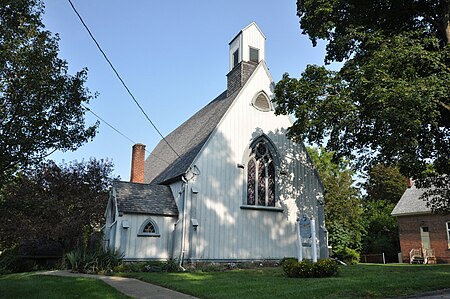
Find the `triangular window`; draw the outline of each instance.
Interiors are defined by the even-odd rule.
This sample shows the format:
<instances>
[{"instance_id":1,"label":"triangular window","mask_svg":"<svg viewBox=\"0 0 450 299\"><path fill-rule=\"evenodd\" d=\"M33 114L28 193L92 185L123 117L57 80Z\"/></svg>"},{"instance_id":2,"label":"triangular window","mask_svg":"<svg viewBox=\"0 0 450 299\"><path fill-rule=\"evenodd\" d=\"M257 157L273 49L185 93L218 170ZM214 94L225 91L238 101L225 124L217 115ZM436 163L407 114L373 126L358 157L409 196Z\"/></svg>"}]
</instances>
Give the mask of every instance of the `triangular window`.
<instances>
[{"instance_id":1,"label":"triangular window","mask_svg":"<svg viewBox=\"0 0 450 299\"><path fill-rule=\"evenodd\" d=\"M264 91L260 91L254 98L252 104L253 106L259 110L264 111L270 111L272 110L272 106L270 101L268 97Z\"/></svg>"}]
</instances>

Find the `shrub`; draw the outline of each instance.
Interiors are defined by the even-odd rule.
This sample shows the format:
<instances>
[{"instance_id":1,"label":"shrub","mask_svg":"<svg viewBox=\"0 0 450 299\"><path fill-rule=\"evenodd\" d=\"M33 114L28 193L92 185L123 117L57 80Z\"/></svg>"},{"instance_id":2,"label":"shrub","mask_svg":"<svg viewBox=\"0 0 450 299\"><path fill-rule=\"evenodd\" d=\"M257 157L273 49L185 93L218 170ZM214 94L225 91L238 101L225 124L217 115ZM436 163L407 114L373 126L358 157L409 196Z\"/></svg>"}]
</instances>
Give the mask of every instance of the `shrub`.
<instances>
[{"instance_id":1,"label":"shrub","mask_svg":"<svg viewBox=\"0 0 450 299\"><path fill-rule=\"evenodd\" d=\"M100 249L96 252L89 252L84 249L78 248L66 254L66 257L73 272L88 273L97 273L100 271L105 271L110 270L117 266L121 264L123 258L123 254L116 250L106 250Z\"/></svg>"},{"instance_id":2,"label":"shrub","mask_svg":"<svg viewBox=\"0 0 450 299\"><path fill-rule=\"evenodd\" d=\"M349 265L353 265L358 263L360 259L360 255L356 250L348 248L349 247L344 247L342 248L337 250L335 253L338 258L343 261L347 264Z\"/></svg>"},{"instance_id":3,"label":"shrub","mask_svg":"<svg viewBox=\"0 0 450 299\"><path fill-rule=\"evenodd\" d=\"M335 261L331 259L322 259L315 263L308 260L304 260L298 263L295 259L286 259L282 265L284 273L289 277L300 278L309 278L313 277L317 278L324 277L328 277L333 275L337 273L338 267Z\"/></svg>"},{"instance_id":4,"label":"shrub","mask_svg":"<svg viewBox=\"0 0 450 299\"><path fill-rule=\"evenodd\" d=\"M157 261L137 262L133 262L121 264L113 267L114 272L177 272L180 270L177 261L174 259L170 259L166 261Z\"/></svg>"},{"instance_id":5,"label":"shrub","mask_svg":"<svg viewBox=\"0 0 450 299\"><path fill-rule=\"evenodd\" d=\"M298 260L297 258L291 257L285 257L279 261L279 265L282 266L285 264L283 263L290 262L297 262Z\"/></svg>"},{"instance_id":6,"label":"shrub","mask_svg":"<svg viewBox=\"0 0 450 299\"><path fill-rule=\"evenodd\" d=\"M319 262L313 264L312 267L313 273L313 277L327 277L332 276L337 273L338 269L338 266L336 262L332 259L321 259L317 261Z\"/></svg>"}]
</instances>

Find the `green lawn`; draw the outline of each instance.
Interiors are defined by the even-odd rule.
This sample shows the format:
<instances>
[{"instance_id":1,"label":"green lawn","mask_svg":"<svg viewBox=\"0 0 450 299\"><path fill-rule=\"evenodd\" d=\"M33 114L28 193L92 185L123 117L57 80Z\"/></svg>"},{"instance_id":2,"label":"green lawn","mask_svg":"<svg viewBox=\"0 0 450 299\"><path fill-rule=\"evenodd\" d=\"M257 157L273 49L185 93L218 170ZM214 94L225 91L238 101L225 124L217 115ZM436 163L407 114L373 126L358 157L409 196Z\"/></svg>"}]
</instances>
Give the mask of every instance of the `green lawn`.
<instances>
[{"instance_id":1,"label":"green lawn","mask_svg":"<svg viewBox=\"0 0 450 299\"><path fill-rule=\"evenodd\" d=\"M330 278L314 279L306 279L288 278L283 275L281 268L265 268L250 270L237 270L222 272L175 273L124 273L120 275L137 278L202 298L330 298L377 298L405 296L439 289L450 288L450 265L405 265L393 264L383 265L361 264L353 266L340 267L338 275Z\"/></svg>"},{"instance_id":2,"label":"green lawn","mask_svg":"<svg viewBox=\"0 0 450 299\"><path fill-rule=\"evenodd\" d=\"M55 276L39 275L32 273L23 273L19 274L0 275L0 298L87 298L129 298L103 282L95 279L89 278L59 277Z\"/></svg>"}]
</instances>

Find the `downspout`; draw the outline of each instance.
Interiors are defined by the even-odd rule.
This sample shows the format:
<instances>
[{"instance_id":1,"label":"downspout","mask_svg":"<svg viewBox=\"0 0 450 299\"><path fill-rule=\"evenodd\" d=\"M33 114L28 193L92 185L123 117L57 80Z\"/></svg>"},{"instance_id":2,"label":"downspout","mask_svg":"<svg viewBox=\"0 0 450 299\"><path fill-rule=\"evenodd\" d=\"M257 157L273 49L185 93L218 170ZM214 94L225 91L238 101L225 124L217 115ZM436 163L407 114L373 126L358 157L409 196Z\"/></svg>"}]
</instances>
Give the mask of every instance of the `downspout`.
<instances>
[{"instance_id":1,"label":"downspout","mask_svg":"<svg viewBox=\"0 0 450 299\"><path fill-rule=\"evenodd\" d=\"M186 202L188 182L184 176L181 177L181 178L183 182L182 188L184 188L183 203L182 224L182 230L181 235L182 233L181 247L181 251L179 261L179 266L183 271L187 271L186 270L183 266L183 262L185 253L185 234L186 228L185 230L186 218Z\"/></svg>"}]
</instances>

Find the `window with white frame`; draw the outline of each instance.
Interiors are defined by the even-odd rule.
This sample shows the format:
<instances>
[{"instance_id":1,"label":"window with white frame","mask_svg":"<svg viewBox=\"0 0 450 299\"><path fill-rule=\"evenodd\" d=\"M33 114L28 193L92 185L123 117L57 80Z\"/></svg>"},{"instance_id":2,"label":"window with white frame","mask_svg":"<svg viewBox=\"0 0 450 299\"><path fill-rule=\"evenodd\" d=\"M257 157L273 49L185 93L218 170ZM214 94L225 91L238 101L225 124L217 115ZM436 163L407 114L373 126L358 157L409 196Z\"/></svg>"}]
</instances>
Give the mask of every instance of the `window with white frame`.
<instances>
[{"instance_id":1,"label":"window with white frame","mask_svg":"<svg viewBox=\"0 0 450 299\"><path fill-rule=\"evenodd\" d=\"M160 237L159 230L157 225L155 221L150 218L148 218L148 219L144 221L140 228L138 232L138 236L145 237Z\"/></svg>"},{"instance_id":2,"label":"window with white frame","mask_svg":"<svg viewBox=\"0 0 450 299\"><path fill-rule=\"evenodd\" d=\"M251 148L251 149L247 166L247 193L246 204L248 205L274 207L275 205L275 170L274 155L268 141L264 138L259 139Z\"/></svg>"},{"instance_id":3,"label":"window with white frame","mask_svg":"<svg viewBox=\"0 0 450 299\"><path fill-rule=\"evenodd\" d=\"M259 49L251 47L249 47L249 60L252 62L258 63L259 61Z\"/></svg>"},{"instance_id":4,"label":"window with white frame","mask_svg":"<svg viewBox=\"0 0 450 299\"><path fill-rule=\"evenodd\" d=\"M234 51L233 54L233 67L235 67L239 62L239 49L238 49Z\"/></svg>"},{"instance_id":5,"label":"window with white frame","mask_svg":"<svg viewBox=\"0 0 450 299\"><path fill-rule=\"evenodd\" d=\"M254 97L252 101L252 105L257 109L264 112L270 111L272 110L272 106L270 101L267 95L264 91L259 91Z\"/></svg>"}]
</instances>

